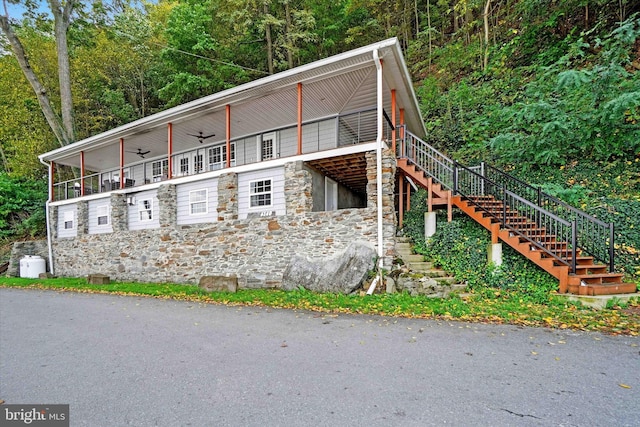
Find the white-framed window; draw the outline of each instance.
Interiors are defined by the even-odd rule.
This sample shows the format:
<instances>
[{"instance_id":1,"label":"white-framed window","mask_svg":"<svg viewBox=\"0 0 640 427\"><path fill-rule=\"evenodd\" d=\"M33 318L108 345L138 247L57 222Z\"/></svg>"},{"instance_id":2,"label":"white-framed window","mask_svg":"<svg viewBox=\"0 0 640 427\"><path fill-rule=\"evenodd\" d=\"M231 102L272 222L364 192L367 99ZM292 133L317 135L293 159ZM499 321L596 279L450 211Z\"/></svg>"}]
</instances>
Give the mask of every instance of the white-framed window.
<instances>
[{"instance_id":1,"label":"white-framed window","mask_svg":"<svg viewBox=\"0 0 640 427\"><path fill-rule=\"evenodd\" d=\"M74 213L74 211L67 211L63 213L64 230L71 230L75 228Z\"/></svg>"},{"instance_id":2,"label":"white-framed window","mask_svg":"<svg viewBox=\"0 0 640 427\"><path fill-rule=\"evenodd\" d=\"M189 197L190 215L199 215L208 213L208 189L201 189L199 190L194 190L189 192Z\"/></svg>"},{"instance_id":3,"label":"white-framed window","mask_svg":"<svg viewBox=\"0 0 640 427\"><path fill-rule=\"evenodd\" d=\"M96 209L97 223L98 226L105 226L109 225L110 221L110 206L108 205L101 205L103 206L98 206Z\"/></svg>"},{"instance_id":4,"label":"white-framed window","mask_svg":"<svg viewBox=\"0 0 640 427\"><path fill-rule=\"evenodd\" d=\"M262 161L272 159L277 157L276 148L276 132L273 132L259 136L258 137L258 158Z\"/></svg>"},{"instance_id":5,"label":"white-framed window","mask_svg":"<svg viewBox=\"0 0 640 427\"><path fill-rule=\"evenodd\" d=\"M203 171L203 163L204 155L202 154L196 154L194 157L194 171L195 173L199 173Z\"/></svg>"},{"instance_id":6,"label":"white-framed window","mask_svg":"<svg viewBox=\"0 0 640 427\"><path fill-rule=\"evenodd\" d=\"M140 221L149 221L153 220L153 199L144 199L138 201L138 207L139 217Z\"/></svg>"},{"instance_id":7,"label":"white-framed window","mask_svg":"<svg viewBox=\"0 0 640 427\"><path fill-rule=\"evenodd\" d=\"M180 158L179 170L181 175L188 175L189 173L189 158L187 157L182 157L184 158Z\"/></svg>"},{"instance_id":8,"label":"white-framed window","mask_svg":"<svg viewBox=\"0 0 640 427\"><path fill-rule=\"evenodd\" d=\"M272 179L262 179L264 180L250 181L250 208L267 207L272 205Z\"/></svg>"},{"instance_id":9,"label":"white-framed window","mask_svg":"<svg viewBox=\"0 0 640 427\"><path fill-rule=\"evenodd\" d=\"M227 150L226 143L222 145L214 146L209 149L208 158L208 166L209 170L217 170L226 167L227 155ZM231 166L235 166L235 143L230 143L230 154L231 152L230 160Z\"/></svg>"},{"instance_id":10,"label":"white-framed window","mask_svg":"<svg viewBox=\"0 0 640 427\"><path fill-rule=\"evenodd\" d=\"M167 178L168 176L168 159L165 159L152 162L152 174L153 182L157 182Z\"/></svg>"}]
</instances>

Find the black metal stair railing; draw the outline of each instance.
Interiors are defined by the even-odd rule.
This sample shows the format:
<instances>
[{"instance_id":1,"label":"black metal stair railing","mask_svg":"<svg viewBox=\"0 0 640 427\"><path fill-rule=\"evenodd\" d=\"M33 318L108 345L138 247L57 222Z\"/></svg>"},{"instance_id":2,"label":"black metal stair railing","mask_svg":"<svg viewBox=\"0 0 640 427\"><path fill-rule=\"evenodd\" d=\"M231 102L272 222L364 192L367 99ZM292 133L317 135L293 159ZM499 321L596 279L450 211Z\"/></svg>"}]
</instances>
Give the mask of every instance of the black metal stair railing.
<instances>
[{"instance_id":1,"label":"black metal stair railing","mask_svg":"<svg viewBox=\"0 0 640 427\"><path fill-rule=\"evenodd\" d=\"M570 222L575 222L576 238L580 244L580 248L602 262L607 264L610 272L614 272L614 231L614 223L606 223L574 207L559 199L544 192L538 187L534 187L514 177L507 173L489 165L484 165L483 170L488 178L501 183L505 188L518 194L522 197L560 218ZM563 239L569 237L565 235Z\"/></svg>"},{"instance_id":2,"label":"black metal stair railing","mask_svg":"<svg viewBox=\"0 0 640 427\"><path fill-rule=\"evenodd\" d=\"M561 263L569 266L572 272L576 272L577 254L578 248L607 265L610 272L614 272L614 223L606 223L576 208L505 172L484 163L474 167L467 167L454 161L400 126L400 138L397 155L402 158L406 158L422 171L455 195L459 194L475 206L500 221L503 226L531 244L533 250L541 250ZM559 247L557 243L542 241L533 237L510 222L508 214L516 213L535 223L538 229L544 229L547 235L555 236L556 242L566 242L567 247ZM478 202L478 196L491 196L496 200L502 202L502 212L497 212Z\"/></svg>"},{"instance_id":3,"label":"black metal stair railing","mask_svg":"<svg viewBox=\"0 0 640 427\"><path fill-rule=\"evenodd\" d=\"M512 235L516 235L531 245L531 249L543 251L550 257L561 263L570 267L571 271L575 273L577 244L574 223L565 220L544 209L512 191L502 182L498 183L475 171L456 163L454 167L454 194L459 194L487 215L500 222L503 228L508 230ZM524 217L536 225L536 230L544 230L545 235L556 237L555 242L536 239L536 235L527 233L528 229L520 227L514 221L517 217ZM490 196L493 201L501 202L498 209L491 209L486 206L486 200L478 196ZM560 241L567 242L566 248L557 246ZM486 171L486 165L482 166L481 171Z\"/></svg>"},{"instance_id":4,"label":"black metal stair railing","mask_svg":"<svg viewBox=\"0 0 640 427\"><path fill-rule=\"evenodd\" d=\"M453 190L454 165L454 161L407 130L405 126L397 126L400 137L400 140L397 146L397 156L401 158L406 158L419 169L427 175L431 177L444 188L448 190ZM481 166L470 167L471 170L479 171Z\"/></svg>"}]
</instances>

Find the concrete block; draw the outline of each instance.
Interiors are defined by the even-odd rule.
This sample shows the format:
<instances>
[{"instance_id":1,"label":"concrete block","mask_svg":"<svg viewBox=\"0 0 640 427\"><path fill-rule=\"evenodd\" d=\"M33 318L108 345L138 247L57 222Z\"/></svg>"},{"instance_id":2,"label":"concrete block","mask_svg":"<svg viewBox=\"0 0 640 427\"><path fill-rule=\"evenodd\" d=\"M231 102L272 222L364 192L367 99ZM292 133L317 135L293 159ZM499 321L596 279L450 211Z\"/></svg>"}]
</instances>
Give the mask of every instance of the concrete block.
<instances>
[{"instance_id":1,"label":"concrete block","mask_svg":"<svg viewBox=\"0 0 640 427\"><path fill-rule=\"evenodd\" d=\"M88 284L97 285L109 284L110 282L110 277L106 275L102 274L90 274L87 276Z\"/></svg>"},{"instance_id":2,"label":"concrete block","mask_svg":"<svg viewBox=\"0 0 640 427\"><path fill-rule=\"evenodd\" d=\"M237 292L238 284L238 277L234 274L228 274L230 275L207 276L202 276L199 282L199 287L204 290L208 292L229 292L233 293Z\"/></svg>"},{"instance_id":3,"label":"concrete block","mask_svg":"<svg viewBox=\"0 0 640 427\"><path fill-rule=\"evenodd\" d=\"M425 238L428 239L434 235L436 231L436 212L425 212L424 216L425 222Z\"/></svg>"},{"instance_id":4,"label":"concrete block","mask_svg":"<svg viewBox=\"0 0 640 427\"><path fill-rule=\"evenodd\" d=\"M502 243L496 243L494 244L488 244L488 263L492 263L497 266L502 265Z\"/></svg>"}]
</instances>

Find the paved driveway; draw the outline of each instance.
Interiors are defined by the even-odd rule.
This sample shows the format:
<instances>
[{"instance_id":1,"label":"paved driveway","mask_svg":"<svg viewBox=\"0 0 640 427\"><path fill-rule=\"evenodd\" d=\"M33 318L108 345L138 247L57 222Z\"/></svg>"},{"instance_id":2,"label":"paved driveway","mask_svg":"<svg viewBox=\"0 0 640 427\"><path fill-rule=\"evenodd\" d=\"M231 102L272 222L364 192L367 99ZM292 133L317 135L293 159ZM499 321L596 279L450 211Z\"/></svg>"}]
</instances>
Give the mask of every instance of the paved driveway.
<instances>
[{"instance_id":1,"label":"paved driveway","mask_svg":"<svg viewBox=\"0 0 640 427\"><path fill-rule=\"evenodd\" d=\"M218 306L168 300L30 290L0 289L0 398L9 403L70 403L71 426L442 426L640 426L640 338L629 337L506 326L345 315L336 316L262 308Z\"/></svg>"}]
</instances>

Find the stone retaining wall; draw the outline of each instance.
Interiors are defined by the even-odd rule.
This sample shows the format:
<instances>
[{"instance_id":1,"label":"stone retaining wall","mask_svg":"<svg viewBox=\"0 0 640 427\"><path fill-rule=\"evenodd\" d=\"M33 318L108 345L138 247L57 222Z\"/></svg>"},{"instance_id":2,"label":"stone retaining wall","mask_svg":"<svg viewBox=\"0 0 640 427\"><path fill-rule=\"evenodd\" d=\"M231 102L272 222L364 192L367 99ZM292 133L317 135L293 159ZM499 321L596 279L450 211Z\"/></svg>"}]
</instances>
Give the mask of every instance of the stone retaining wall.
<instances>
[{"instance_id":1,"label":"stone retaining wall","mask_svg":"<svg viewBox=\"0 0 640 427\"><path fill-rule=\"evenodd\" d=\"M48 248L46 240L36 240L32 241L15 242L13 245L10 257L9 266L6 275L10 277L18 277L20 274L20 260L26 255L34 255L42 257L46 262L46 271L50 271L48 256Z\"/></svg>"},{"instance_id":2,"label":"stone retaining wall","mask_svg":"<svg viewBox=\"0 0 640 427\"><path fill-rule=\"evenodd\" d=\"M237 175L233 173L223 174L218 181L218 222L180 226L176 225L176 186L169 183L159 186L158 195L160 206L160 228L130 231L120 221L125 222L127 217L112 206L113 233L104 234L80 234L75 238L60 238L53 241L54 262L57 275L71 277L85 276L90 273L103 273L118 281L189 283L196 284L202 276L236 274L240 288L277 287L281 286L282 274L295 253L318 259L341 253L353 241L365 241L377 246L377 212L374 192L372 205L369 193L369 207L325 212L313 212L311 176L296 163L285 164L286 215L274 217L255 217L242 220L237 219ZM385 159L383 189L385 254L384 265L390 267L394 254L396 225L393 204L395 157ZM127 201L112 197L111 202L119 207ZM367 159L375 167L375 153ZM393 153L385 152L388 158Z\"/></svg>"}]
</instances>

